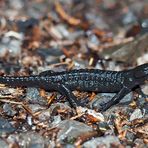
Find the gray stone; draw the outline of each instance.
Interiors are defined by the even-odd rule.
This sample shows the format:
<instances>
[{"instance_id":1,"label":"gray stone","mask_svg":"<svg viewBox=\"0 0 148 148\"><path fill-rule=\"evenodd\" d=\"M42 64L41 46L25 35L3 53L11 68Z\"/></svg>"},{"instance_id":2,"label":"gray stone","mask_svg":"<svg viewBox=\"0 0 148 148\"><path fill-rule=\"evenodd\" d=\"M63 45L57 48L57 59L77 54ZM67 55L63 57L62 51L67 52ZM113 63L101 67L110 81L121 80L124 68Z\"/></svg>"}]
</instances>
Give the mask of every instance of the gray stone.
<instances>
[{"instance_id":1,"label":"gray stone","mask_svg":"<svg viewBox=\"0 0 148 148\"><path fill-rule=\"evenodd\" d=\"M0 140L0 148L8 148L9 147L7 142L6 144L6 141L5 141L1 139Z\"/></svg>"},{"instance_id":2,"label":"gray stone","mask_svg":"<svg viewBox=\"0 0 148 148\"><path fill-rule=\"evenodd\" d=\"M86 132L94 130L92 128L83 123L77 121L71 120L65 120L61 122L56 126L61 129L58 134L57 136L57 140L60 141L64 140L66 137L68 141L74 138L75 138L80 135Z\"/></svg>"},{"instance_id":3,"label":"gray stone","mask_svg":"<svg viewBox=\"0 0 148 148\"><path fill-rule=\"evenodd\" d=\"M97 148L99 146L105 146L105 148L110 148L112 143L120 144L120 142L118 138L114 136L109 135L105 137L103 137L95 138L91 140L84 143L83 146L85 148L92 148L93 145L93 148Z\"/></svg>"},{"instance_id":4,"label":"gray stone","mask_svg":"<svg viewBox=\"0 0 148 148\"><path fill-rule=\"evenodd\" d=\"M132 113L130 117L130 121L132 121L136 119L139 119L143 117L142 113L140 109L135 109L133 113Z\"/></svg>"},{"instance_id":5,"label":"gray stone","mask_svg":"<svg viewBox=\"0 0 148 148\"><path fill-rule=\"evenodd\" d=\"M6 103L3 105L3 111L9 116L14 116L16 113L16 111L12 108L10 104Z\"/></svg>"},{"instance_id":6,"label":"gray stone","mask_svg":"<svg viewBox=\"0 0 148 148\"><path fill-rule=\"evenodd\" d=\"M45 99L42 97L41 97L39 92L38 89L34 88L27 88L27 94L25 98L27 100L31 102L36 103L43 105L45 105L47 103Z\"/></svg>"},{"instance_id":7,"label":"gray stone","mask_svg":"<svg viewBox=\"0 0 148 148\"><path fill-rule=\"evenodd\" d=\"M16 129L17 128L13 127L11 123L7 120L3 118L0 118L0 136L2 134L6 134L14 132Z\"/></svg>"},{"instance_id":8,"label":"gray stone","mask_svg":"<svg viewBox=\"0 0 148 148\"><path fill-rule=\"evenodd\" d=\"M17 142L21 148L22 147L27 148L27 147L30 148L43 148L48 147L46 146L50 144L50 140L43 137L39 134L35 132L31 131L29 132L23 133L17 134L19 135L14 134L9 136L7 139L9 143Z\"/></svg>"}]
</instances>

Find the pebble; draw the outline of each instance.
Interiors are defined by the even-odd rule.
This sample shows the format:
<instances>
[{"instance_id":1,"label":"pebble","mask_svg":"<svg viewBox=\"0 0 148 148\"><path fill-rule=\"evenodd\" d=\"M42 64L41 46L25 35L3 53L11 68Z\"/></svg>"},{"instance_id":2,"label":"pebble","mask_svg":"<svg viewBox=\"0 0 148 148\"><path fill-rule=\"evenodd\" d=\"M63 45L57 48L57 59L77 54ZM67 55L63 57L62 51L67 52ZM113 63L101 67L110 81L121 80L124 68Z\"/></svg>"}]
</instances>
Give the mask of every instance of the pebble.
<instances>
[{"instance_id":1,"label":"pebble","mask_svg":"<svg viewBox=\"0 0 148 148\"><path fill-rule=\"evenodd\" d=\"M20 34L16 32L10 31L6 33L0 42L0 56L1 58L5 57L8 52L9 56L14 57L15 57L19 56L21 52L21 48L23 37L23 36L20 32Z\"/></svg>"},{"instance_id":2,"label":"pebble","mask_svg":"<svg viewBox=\"0 0 148 148\"><path fill-rule=\"evenodd\" d=\"M10 135L7 139L9 143L13 143L17 142L21 148L22 147L37 148L45 148L45 146L47 146L50 142L49 138L48 141L44 136L43 138L40 134L33 131L29 131L27 132L22 133L15 135L17 134L14 134Z\"/></svg>"},{"instance_id":3,"label":"pebble","mask_svg":"<svg viewBox=\"0 0 148 148\"><path fill-rule=\"evenodd\" d=\"M42 97L41 97L39 92L38 89L34 88L27 88L27 93L25 99L28 101L42 105L45 105L47 103L45 99Z\"/></svg>"},{"instance_id":4,"label":"pebble","mask_svg":"<svg viewBox=\"0 0 148 148\"><path fill-rule=\"evenodd\" d=\"M8 134L13 132L17 129L16 128L12 126L12 125L7 119L1 118L0 119L0 135L4 134Z\"/></svg>"},{"instance_id":5,"label":"pebble","mask_svg":"<svg viewBox=\"0 0 148 148\"><path fill-rule=\"evenodd\" d=\"M130 11L124 15L122 21L123 24L126 25L133 23L135 23L137 20L137 18L132 11Z\"/></svg>"},{"instance_id":6,"label":"pebble","mask_svg":"<svg viewBox=\"0 0 148 148\"><path fill-rule=\"evenodd\" d=\"M139 119L143 117L143 115L140 109L135 109L133 113L130 115L130 119L128 120L132 121L136 119Z\"/></svg>"},{"instance_id":7,"label":"pebble","mask_svg":"<svg viewBox=\"0 0 148 148\"><path fill-rule=\"evenodd\" d=\"M106 148L110 148L113 146L111 144L115 143L119 145L120 145L120 142L118 138L114 136L108 135L109 136L95 138L91 140L84 143L83 146L85 148L91 148L93 145L93 148L101 147L104 148L102 147Z\"/></svg>"},{"instance_id":8,"label":"pebble","mask_svg":"<svg viewBox=\"0 0 148 148\"><path fill-rule=\"evenodd\" d=\"M77 136L89 131L92 131L92 128L83 123L77 121L71 120L64 120L60 122L57 126L57 127L61 129L58 134L57 137L57 141L63 141L66 137L69 142L71 139L78 137Z\"/></svg>"}]
</instances>

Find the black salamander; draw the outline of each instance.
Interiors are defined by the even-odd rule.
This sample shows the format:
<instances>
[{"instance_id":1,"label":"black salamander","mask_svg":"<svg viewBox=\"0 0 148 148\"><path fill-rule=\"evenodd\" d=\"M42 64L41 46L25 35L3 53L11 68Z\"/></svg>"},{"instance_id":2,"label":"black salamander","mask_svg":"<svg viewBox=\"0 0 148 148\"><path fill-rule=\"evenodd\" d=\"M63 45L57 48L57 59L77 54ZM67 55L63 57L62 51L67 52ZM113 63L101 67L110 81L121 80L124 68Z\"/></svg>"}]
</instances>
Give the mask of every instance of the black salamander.
<instances>
[{"instance_id":1,"label":"black salamander","mask_svg":"<svg viewBox=\"0 0 148 148\"><path fill-rule=\"evenodd\" d=\"M72 107L82 106L85 104L83 104L79 101L78 101L72 92L73 90L86 91L100 92L117 93L109 102L102 104L100 110L104 111L111 107L111 106L116 104L126 95L130 92L134 90L140 89L140 85L144 83L148 78L148 63L141 65L133 69L121 71L112 71L93 69L84 69L65 71L61 72L45 71L39 74L40 75L24 76L1 76L0 78L0 82L1 84L5 84L12 87L33 87L45 89L47 91L56 91L65 96L69 102Z\"/></svg>"}]
</instances>

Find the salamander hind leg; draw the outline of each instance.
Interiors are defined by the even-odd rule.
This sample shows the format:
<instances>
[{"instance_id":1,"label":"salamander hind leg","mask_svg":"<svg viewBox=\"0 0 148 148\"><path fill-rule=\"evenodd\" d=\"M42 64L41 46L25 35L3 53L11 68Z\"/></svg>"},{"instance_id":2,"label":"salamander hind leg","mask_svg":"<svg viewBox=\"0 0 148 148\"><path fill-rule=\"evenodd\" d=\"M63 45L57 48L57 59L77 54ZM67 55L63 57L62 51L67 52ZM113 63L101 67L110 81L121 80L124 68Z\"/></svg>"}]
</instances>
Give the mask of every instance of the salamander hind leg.
<instances>
[{"instance_id":1,"label":"salamander hind leg","mask_svg":"<svg viewBox=\"0 0 148 148\"><path fill-rule=\"evenodd\" d=\"M128 93L132 91L136 84L136 82L134 78L132 76L132 72L130 76L129 74L129 77L124 79L124 82L120 91L109 101L108 102L101 105L101 111L105 111L106 110L112 106L118 104L122 98L128 94Z\"/></svg>"},{"instance_id":2,"label":"salamander hind leg","mask_svg":"<svg viewBox=\"0 0 148 148\"><path fill-rule=\"evenodd\" d=\"M123 87L111 100L106 103L101 104L100 107L101 105L100 109L101 111L105 111L110 108L110 107L119 103L121 99L131 91L132 90L126 87Z\"/></svg>"}]
</instances>

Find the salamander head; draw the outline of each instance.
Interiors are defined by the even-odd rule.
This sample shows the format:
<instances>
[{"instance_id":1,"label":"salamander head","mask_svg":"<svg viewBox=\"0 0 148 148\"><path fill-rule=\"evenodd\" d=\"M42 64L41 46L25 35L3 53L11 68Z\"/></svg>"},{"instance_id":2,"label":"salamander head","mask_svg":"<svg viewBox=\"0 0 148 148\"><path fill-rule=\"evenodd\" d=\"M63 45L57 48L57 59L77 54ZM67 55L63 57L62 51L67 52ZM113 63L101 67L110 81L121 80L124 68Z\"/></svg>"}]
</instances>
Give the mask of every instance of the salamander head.
<instances>
[{"instance_id":1,"label":"salamander head","mask_svg":"<svg viewBox=\"0 0 148 148\"><path fill-rule=\"evenodd\" d=\"M134 71L134 75L136 79L141 79L148 80L148 63L141 65L135 68Z\"/></svg>"}]
</instances>

